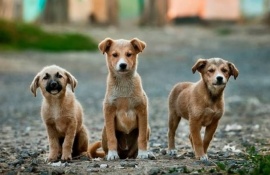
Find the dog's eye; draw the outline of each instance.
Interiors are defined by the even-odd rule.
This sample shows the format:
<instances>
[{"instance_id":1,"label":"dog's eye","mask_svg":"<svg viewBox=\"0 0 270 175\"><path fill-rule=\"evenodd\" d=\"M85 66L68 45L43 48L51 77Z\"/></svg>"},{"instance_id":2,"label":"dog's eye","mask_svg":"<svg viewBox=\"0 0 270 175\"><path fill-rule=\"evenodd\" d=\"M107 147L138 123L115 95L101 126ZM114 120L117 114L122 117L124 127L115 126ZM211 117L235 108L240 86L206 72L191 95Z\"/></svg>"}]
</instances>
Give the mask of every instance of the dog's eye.
<instances>
[{"instance_id":1,"label":"dog's eye","mask_svg":"<svg viewBox=\"0 0 270 175\"><path fill-rule=\"evenodd\" d=\"M216 70L213 69L209 69L208 72L212 73Z\"/></svg>"},{"instance_id":2,"label":"dog's eye","mask_svg":"<svg viewBox=\"0 0 270 175\"><path fill-rule=\"evenodd\" d=\"M132 55L131 53L127 53L126 56L129 57Z\"/></svg>"},{"instance_id":3,"label":"dog's eye","mask_svg":"<svg viewBox=\"0 0 270 175\"><path fill-rule=\"evenodd\" d=\"M113 57L117 57L119 55L117 53L113 53L112 55Z\"/></svg>"},{"instance_id":4,"label":"dog's eye","mask_svg":"<svg viewBox=\"0 0 270 175\"><path fill-rule=\"evenodd\" d=\"M221 70L223 73L227 73L229 71L227 69L223 69Z\"/></svg>"},{"instance_id":5,"label":"dog's eye","mask_svg":"<svg viewBox=\"0 0 270 175\"><path fill-rule=\"evenodd\" d=\"M43 78L43 80L45 80L49 79L50 76L47 72L46 74Z\"/></svg>"},{"instance_id":6,"label":"dog's eye","mask_svg":"<svg viewBox=\"0 0 270 175\"><path fill-rule=\"evenodd\" d=\"M60 74L58 73L60 72L57 72L56 76L57 78L61 78L64 77Z\"/></svg>"}]
</instances>

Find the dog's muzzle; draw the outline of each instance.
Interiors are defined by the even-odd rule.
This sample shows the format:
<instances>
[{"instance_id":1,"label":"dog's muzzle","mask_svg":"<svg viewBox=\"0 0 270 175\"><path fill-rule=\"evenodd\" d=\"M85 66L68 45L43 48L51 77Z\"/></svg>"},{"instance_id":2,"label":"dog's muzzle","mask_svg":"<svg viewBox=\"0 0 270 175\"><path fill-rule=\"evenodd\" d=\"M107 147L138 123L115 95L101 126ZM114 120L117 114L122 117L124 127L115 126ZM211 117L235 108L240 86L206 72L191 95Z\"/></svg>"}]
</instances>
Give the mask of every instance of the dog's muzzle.
<instances>
[{"instance_id":1,"label":"dog's muzzle","mask_svg":"<svg viewBox=\"0 0 270 175\"><path fill-rule=\"evenodd\" d=\"M48 82L46 87L46 91L50 93L51 94L55 95L59 93L62 89L62 85L58 82L54 80L52 80Z\"/></svg>"},{"instance_id":2,"label":"dog's muzzle","mask_svg":"<svg viewBox=\"0 0 270 175\"><path fill-rule=\"evenodd\" d=\"M220 76L217 76L215 82L214 81L213 85L224 85L227 83L225 82L224 81L224 77Z\"/></svg>"}]
</instances>

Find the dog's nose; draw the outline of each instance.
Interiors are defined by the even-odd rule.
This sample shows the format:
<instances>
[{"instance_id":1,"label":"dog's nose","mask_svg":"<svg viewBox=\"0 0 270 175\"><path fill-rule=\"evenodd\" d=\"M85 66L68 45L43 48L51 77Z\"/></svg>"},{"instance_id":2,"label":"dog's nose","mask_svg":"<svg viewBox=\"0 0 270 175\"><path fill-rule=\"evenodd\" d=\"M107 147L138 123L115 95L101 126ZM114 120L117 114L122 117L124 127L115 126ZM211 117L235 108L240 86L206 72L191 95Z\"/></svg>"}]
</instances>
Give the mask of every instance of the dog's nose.
<instances>
[{"instance_id":1,"label":"dog's nose","mask_svg":"<svg viewBox=\"0 0 270 175\"><path fill-rule=\"evenodd\" d=\"M126 69L127 65L126 63L121 63L119 66L121 70L122 70Z\"/></svg>"},{"instance_id":2,"label":"dog's nose","mask_svg":"<svg viewBox=\"0 0 270 175\"><path fill-rule=\"evenodd\" d=\"M56 81L52 81L50 84L51 87L54 88L57 86L57 82Z\"/></svg>"},{"instance_id":3,"label":"dog's nose","mask_svg":"<svg viewBox=\"0 0 270 175\"><path fill-rule=\"evenodd\" d=\"M221 76L217 76L216 78L218 82L222 82L223 81L223 77Z\"/></svg>"}]
</instances>

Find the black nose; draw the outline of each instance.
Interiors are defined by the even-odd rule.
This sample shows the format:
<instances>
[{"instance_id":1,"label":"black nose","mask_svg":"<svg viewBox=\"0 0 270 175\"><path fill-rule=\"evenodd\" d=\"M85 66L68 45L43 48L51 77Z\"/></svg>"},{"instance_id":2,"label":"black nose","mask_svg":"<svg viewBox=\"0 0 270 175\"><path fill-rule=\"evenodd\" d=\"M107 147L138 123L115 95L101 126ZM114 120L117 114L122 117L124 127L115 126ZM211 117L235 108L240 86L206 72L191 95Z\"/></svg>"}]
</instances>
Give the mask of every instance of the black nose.
<instances>
[{"instance_id":1,"label":"black nose","mask_svg":"<svg viewBox=\"0 0 270 175\"><path fill-rule=\"evenodd\" d=\"M220 76L216 77L216 78L218 82L222 82L223 81L223 77L221 76Z\"/></svg>"},{"instance_id":2,"label":"black nose","mask_svg":"<svg viewBox=\"0 0 270 175\"><path fill-rule=\"evenodd\" d=\"M57 87L57 82L56 81L52 81L50 84L50 87L54 88Z\"/></svg>"},{"instance_id":3,"label":"black nose","mask_svg":"<svg viewBox=\"0 0 270 175\"><path fill-rule=\"evenodd\" d=\"M126 63L121 63L119 66L121 70L122 70L126 69L127 65Z\"/></svg>"}]
</instances>

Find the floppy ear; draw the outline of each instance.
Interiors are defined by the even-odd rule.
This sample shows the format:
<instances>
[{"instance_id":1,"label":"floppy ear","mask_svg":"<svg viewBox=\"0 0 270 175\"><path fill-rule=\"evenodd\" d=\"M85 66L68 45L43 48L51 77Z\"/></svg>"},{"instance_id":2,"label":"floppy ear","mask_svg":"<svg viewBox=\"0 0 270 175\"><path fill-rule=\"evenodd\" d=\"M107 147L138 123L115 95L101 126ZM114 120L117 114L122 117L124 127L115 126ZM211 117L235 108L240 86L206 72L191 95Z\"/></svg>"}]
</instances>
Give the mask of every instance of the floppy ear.
<instances>
[{"instance_id":1,"label":"floppy ear","mask_svg":"<svg viewBox=\"0 0 270 175\"><path fill-rule=\"evenodd\" d=\"M200 59L202 58L198 59L197 61L192 68L192 72L195 73L196 71L196 70L200 72L201 72L201 71L205 66L207 63L207 59Z\"/></svg>"},{"instance_id":2,"label":"floppy ear","mask_svg":"<svg viewBox=\"0 0 270 175\"><path fill-rule=\"evenodd\" d=\"M34 95L36 98L36 91L39 86L39 82L38 84L40 76L38 73L33 80L30 86L30 89L31 91Z\"/></svg>"},{"instance_id":3,"label":"floppy ear","mask_svg":"<svg viewBox=\"0 0 270 175\"><path fill-rule=\"evenodd\" d=\"M98 47L100 51L104 54L104 53L109 51L109 47L110 49L112 42L113 44L113 40L111 38L107 38L105 39L99 43Z\"/></svg>"},{"instance_id":4,"label":"floppy ear","mask_svg":"<svg viewBox=\"0 0 270 175\"><path fill-rule=\"evenodd\" d=\"M233 63L229 62L228 61L228 65L230 69L230 75L234 76L234 78L235 80L238 76L239 72L235 65Z\"/></svg>"},{"instance_id":5,"label":"floppy ear","mask_svg":"<svg viewBox=\"0 0 270 175\"><path fill-rule=\"evenodd\" d=\"M78 82L77 82L76 78L67 71L65 71L65 73L67 77L67 83L71 85L72 92L74 92L75 87L76 87Z\"/></svg>"},{"instance_id":6,"label":"floppy ear","mask_svg":"<svg viewBox=\"0 0 270 175\"><path fill-rule=\"evenodd\" d=\"M146 46L146 43L142 41L137 38L134 38L130 41L135 50L139 52L138 53L143 51Z\"/></svg>"}]
</instances>

